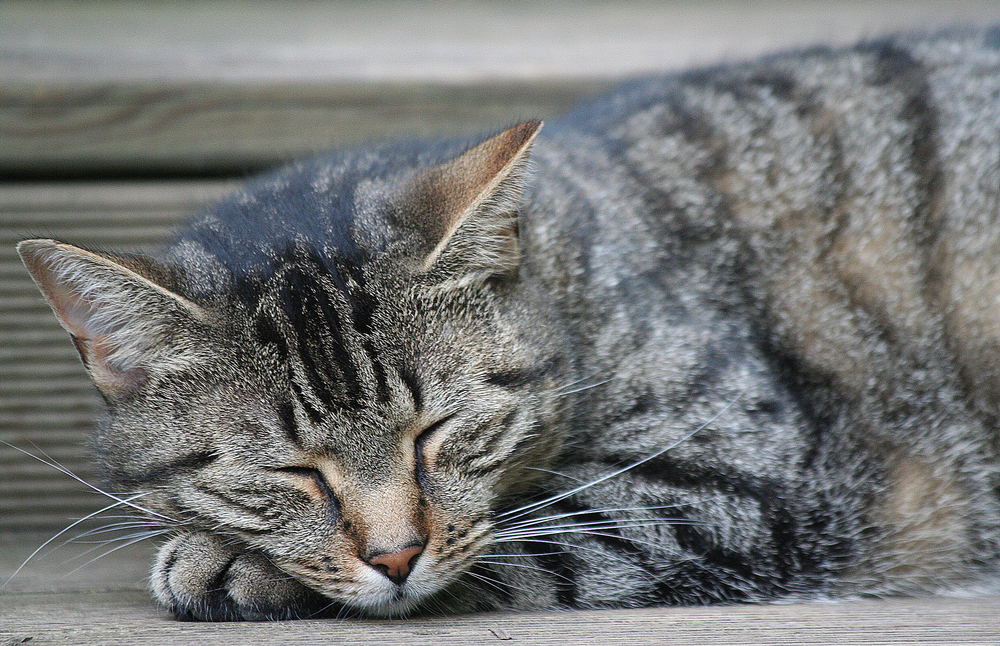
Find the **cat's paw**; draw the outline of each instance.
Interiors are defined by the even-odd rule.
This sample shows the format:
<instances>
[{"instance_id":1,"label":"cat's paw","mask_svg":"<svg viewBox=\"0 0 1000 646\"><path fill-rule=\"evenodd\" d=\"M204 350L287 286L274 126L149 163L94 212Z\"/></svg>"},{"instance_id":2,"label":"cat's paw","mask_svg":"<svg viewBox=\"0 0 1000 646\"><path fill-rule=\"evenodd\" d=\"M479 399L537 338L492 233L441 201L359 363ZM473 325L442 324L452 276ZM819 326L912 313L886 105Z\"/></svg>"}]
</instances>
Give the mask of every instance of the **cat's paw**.
<instances>
[{"instance_id":1,"label":"cat's paw","mask_svg":"<svg viewBox=\"0 0 1000 646\"><path fill-rule=\"evenodd\" d=\"M301 584L274 566L263 556L243 549L209 533L194 532L174 537L160 548L151 572L151 588L156 599L181 619L213 621L264 620L299 618L318 615L332 606L330 600Z\"/></svg>"}]
</instances>

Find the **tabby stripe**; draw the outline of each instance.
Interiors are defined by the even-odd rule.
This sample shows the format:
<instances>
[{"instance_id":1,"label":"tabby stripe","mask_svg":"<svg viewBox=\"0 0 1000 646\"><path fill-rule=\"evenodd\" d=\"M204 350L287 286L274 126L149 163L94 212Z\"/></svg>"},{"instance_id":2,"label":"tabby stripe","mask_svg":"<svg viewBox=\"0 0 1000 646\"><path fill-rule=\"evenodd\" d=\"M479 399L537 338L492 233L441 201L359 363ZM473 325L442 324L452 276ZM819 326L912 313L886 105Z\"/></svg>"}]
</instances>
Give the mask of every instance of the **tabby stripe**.
<instances>
[{"instance_id":1,"label":"tabby stripe","mask_svg":"<svg viewBox=\"0 0 1000 646\"><path fill-rule=\"evenodd\" d=\"M487 374L485 381L489 384L508 388L523 386L532 382L541 376L536 370L528 369L515 369L507 371Z\"/></svg>"},{"instance_id":2,"label":"tabby stripe","mask_svg":"<svg viewBox=\"0 0 1000 646\"><path fill-rule=\"evenodd\" d=\"M265 344L273 345L277 350L280 360L287 360L288 354L288 347L284 337L276 327L275 322L269 314L261 311L256 318L255 323L255 331L260 341Z\"/></svg>"},{"instance_id":3,"label":"tabby stripe","mask_svg":"<svg viewBox=\"0 0 1000 646\"><path fill-rule=\"evenodd\" d=\"M130 475L116 478L117 482L122 486L128 489L136 489L145 485L162 483L175 476L184 475L203 468L218 459L219 454L208 451L197 451L162 464L155 468L140 474Z\"/></svg>"},{"instance_id":4,"label":"tabby stripe","mask_svg":"<svg viewBox=\"0 0 1000 646\"><path fill-rule=\"evenodd\" d=\"M286 438L292 445L299 449L303 449L303 444L299 435L299 428L295 417L293 405L290 402L284 401L278 404L278 413L284 434Z\"/></svg>"},{"instance_id":5,"label":"tabby stripe","mask_svg":"<svg viewBox=\"0 0 1000 646\"><path fill-rule=\"evenodd\" d=\"M314 425L318 424L323 420L324 413L314 406L312 400L307 396L297 378L297 376L291 365L289 365L289 381L295 398L306 413L310 420Z\"/></svg>"},{"instance_id":6,"label":"tabby stripe","mask_svg":"<svg viewBox=\"0 0 1000 646\"><path fill-rule=\"evenodd\" d=\"M206 587L207 591L212 595L212 600L216 605L215 610L221 610L227 607L228 592L225 588L228 582L231 569L237 560L242 555L236 554L229 559L219 570L208 583Z\"/></svg>"},{"instance_id":7,"label":"tabby stripe","mask_svg":"<svg viewBox=\"0 0 1000 646\"><path fill-rule=\"evenodd\" d=\"M262 508L240 502L221 492L202 486L196 486L197 490L215 497L223 502L248 514L255 516L258 520L269 521L267 515L271 510L267 508Z\"/></svg>"},{"instance_id":8,"label":"tabby stripe","mask_svg":"<svg viewBox=\"0 0 1000 646\"><path fill-rule=\"evenodd\" d=\"M944 198L944 182L937 136L938 130L938 114L930 100L932 96L926 67L903 49L889 43L878 43L865 49L877 55L877 83L894 86L907 98L900 116L909 123L912 135L910 160L917 179L913 187L919 194L918 202L914 210L914 231L919 238L913 243L925 256L924 266L933 267L932 253L943 221L939 216ZM929 292L936 295L939 289L933 288Z\"/></svg>"},{"instance_id":9,"label":"tabby stripe","mask_svg":"<svg viewBox=\"0 0 1000 646\"><path fill-rule=\"evenodd\" d=\"M544 543L527 541L518 543L525 551L533 555L541 566L557 575L553 579L552 583L556 591L556 599L561 606L568 607L574 607L578 596L577 571L578 569L571 564L572 556L567 552L561 551L554 553L553 546Z\"/></svg>"},{"instance_id":10,"label":"tabby stripe","mask_svg":"<svg viewBox=\"0 0 1000 646\"><path fill-rule=\"evenodd\" d=\"M306 309L313 290L300 269L296 268L287 271L284 277L286 283L280 294L280 300L286 317L292 329L297 348L297 354L307 381L318 399L328 408L332 405L332 400L321 380L308 343L310 336L309 329L310 317Z\"/></svg>"},{"instance_id":11,"label":"tabby stripe","mask_svg":"<svg viewBox=\"0 0 1000 646\"><path fill-rule=\"evenodd\" d=\"M384 403L388 403L391 399L391 395L386 373L384 366L377 359L377 354L370 341L365 341L363 345L364 350L369 358L372 372L374 377L376 396L377 400Z\"/></svg>"},{"instance_id":12,"label":"tabby stripe","mask_svg":"<svg viewBox=\"0 0 1000 646\"><path fill-rule=\"evenodd\" d=\"M407 389L413 402L414 408L417 412L421 411L423 404L423 400L419 383L415 375L409 369L402 367L398 367L397 373L401 382Z\"/></svg>"},{"instance_id":13,"label":"tabby stripe","mask_svg":"<svg viewBox=\"0 0 1000 646\"><path fill-rule=\"evenodd\" d=\"M346 329L344 317L321 284L314 286L313 294L316 304L319 308L320 319L327 322L325 332L331 335L331 342L321 344L318 348L319 359L318 368L339 368L339 374L332 373L328 369L324 371L331 384L335 383L338 378L342 379L342 385L347 388L348 396L353 399L358 396L358 372L357 365L349 350L348 343L345 335ZM317 340L323 341L322 335Z\"/></svg>"}]
</instances>

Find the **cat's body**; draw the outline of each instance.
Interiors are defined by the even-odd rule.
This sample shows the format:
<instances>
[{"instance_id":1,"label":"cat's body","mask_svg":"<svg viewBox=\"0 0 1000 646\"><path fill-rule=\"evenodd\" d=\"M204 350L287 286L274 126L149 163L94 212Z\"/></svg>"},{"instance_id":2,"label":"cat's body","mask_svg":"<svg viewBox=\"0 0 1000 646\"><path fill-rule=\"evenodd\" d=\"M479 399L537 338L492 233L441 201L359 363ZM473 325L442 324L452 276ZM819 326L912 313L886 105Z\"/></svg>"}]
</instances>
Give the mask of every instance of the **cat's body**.
<instances>
[{"instance_id":1,"label":"cat's body","mask_svg":"<svg viewBox=\"0 0 1000 646\"><path fill-rule=\"evenodd\" d=\"M21 251L112 407L96 443L111 482L149 493L142 503L182 524L153 567L154 593L178 614L207 618L309 615L330 601L377 614L512 607L603 607L941 591L997 583L1000 546L1000 29L880 42L841 51L815 50L629 85L538 131L534 121L511 129L470 150L459 142L393 144L311 160L260 179L186 227L158 262L98 256L48 242L27 242ZM579 487L578 493L535 508L530 503ZM523 173L529 146L534 172Z\"/></svg>"}]
</instances>

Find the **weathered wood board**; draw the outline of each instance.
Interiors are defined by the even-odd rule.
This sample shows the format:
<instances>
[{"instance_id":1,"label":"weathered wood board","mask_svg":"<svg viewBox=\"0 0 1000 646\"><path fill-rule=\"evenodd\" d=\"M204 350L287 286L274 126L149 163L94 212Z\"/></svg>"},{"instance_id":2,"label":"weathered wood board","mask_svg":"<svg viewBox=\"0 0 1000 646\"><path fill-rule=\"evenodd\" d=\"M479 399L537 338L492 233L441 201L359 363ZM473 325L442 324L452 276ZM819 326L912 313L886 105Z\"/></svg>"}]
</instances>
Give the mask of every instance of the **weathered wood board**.
<instances>
[{"instance_id":1,"label":"weathered wood board","mask_svg":"<svg viewBox=\"0 0 1000 646\"><path fill-rule=\"evenodd\" d=\"M82 545L60 549L25 569L0 596L0 645L11 639L32 637L30 644L97 644L109 646L143 644L199 645L338 644L562 644L611 646L620 644L721 645L819 644L990 644L1000 644L1000 597L988 596L972 599L890 599L840 603L686 608L652 608L616 611L503 613L397 620L314 620L268 623L212 624L177 622L155 607L143 587L150 546L123 550L67 576L84 558L62 563L88 546ZM0 581L5 580L16 566L44 537L29 533L13 539L0 534Z\"/></svg>"},{"instance_id":2,"label":"weathered wood board","mask_svg":"<svg viewBox=\"0 0 1000 646\"><path fill-rule=\"evenodd\" d=\"M616 79L741 58L782 47L844 43L888 31L927 28L955 23L1000 23L1000 3L989 0L885 0L879 3L766 1L762 2L639 2L455 3L387 1L255 3L252 12L240 3L229 0L207 3L3 2L0 12L0 178L100 178L239 174L331 146L399 135L460 134L492 129L519 119L549 117Z\"/></svg>"}]
</instances>

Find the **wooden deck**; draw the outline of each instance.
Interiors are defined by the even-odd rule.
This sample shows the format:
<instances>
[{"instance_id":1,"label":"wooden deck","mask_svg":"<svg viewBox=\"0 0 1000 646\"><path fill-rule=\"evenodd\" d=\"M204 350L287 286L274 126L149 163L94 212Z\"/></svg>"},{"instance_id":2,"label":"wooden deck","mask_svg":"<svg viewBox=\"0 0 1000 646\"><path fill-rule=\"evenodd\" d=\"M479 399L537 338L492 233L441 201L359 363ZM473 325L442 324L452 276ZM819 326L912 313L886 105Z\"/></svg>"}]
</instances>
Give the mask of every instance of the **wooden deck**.
<instances>
[{"instance_id":1,"label":"wooden deck","mask_svg":"<svg viewBox=\"0 0 1000 646\"><path fill-rule=\"evenodd\" d=\"M816 42L842 43L888 30L1000 21L1000 4L993 0L887 0L883 2L661 2L441 3L401 1L243 4L228 0L210 3L0 2L0 440L58 461L88 479L93 477L84 443L100 406L71 346L17 260L12 246L21 238L41 236L118 249L148 249L158 246L176 223L224 193L250 172L327 148L400 135L477 132L529 117L550 117L623 76L745 57L770 49ZM868 601L846 604L497 615L396 622L317 622L209 626L174 622L153 607L143 589L149 546L122 551L63 577L86 558L59 565L87 547L77 545L29 566L0 592L0 646L30 637L33 644L411 642L470 643L603 643L978 643L1000 645L1000 598ZM12 571L49 533L105 504L81 484L13 449L0 444L0 579Z\"/></svg>"},{"instance_id":2,"label":"wooden deck","mask_svg":"<svg viewBox=\"0 0 1000 646\"><path fill-rule=\"evenodd\" d=\"M386 621L356 621L311 620L268 623L203 624L175 621L153 605L143 586L150 552L146 547L115 553L100 562L67 575L81 560L64 563L81 549L77 547L54 551L23 571L0 598L0 646L18 643L15 639L33 638L29 645L97 644L104 645L167 644L176 645L379 644L412 646L416 644L558 644L611 646L620 644L721 645L820 644L984 644L1000 645L1000 596L965 599L901 599L837 603L695 608L653 608L630 610L575 612L499 613ZM46 536L26 534L12 543L1 535L0 577L4 578Z\"/></svg>"}]
</instances>

